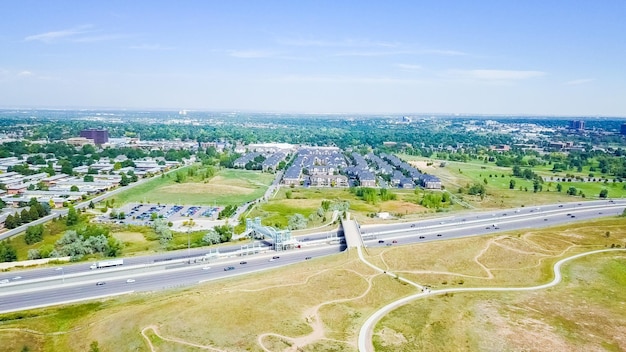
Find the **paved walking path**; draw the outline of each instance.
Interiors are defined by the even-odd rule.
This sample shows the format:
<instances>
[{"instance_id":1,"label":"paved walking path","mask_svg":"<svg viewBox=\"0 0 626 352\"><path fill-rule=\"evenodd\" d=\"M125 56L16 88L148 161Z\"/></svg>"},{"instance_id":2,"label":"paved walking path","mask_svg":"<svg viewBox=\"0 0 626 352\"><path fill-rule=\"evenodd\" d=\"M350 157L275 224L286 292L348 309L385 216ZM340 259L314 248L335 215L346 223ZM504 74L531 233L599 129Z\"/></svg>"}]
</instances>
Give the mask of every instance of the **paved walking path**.
<instances>
[{"instance_id":1,"label":"paved walking path","mask_svg":"<svg viewBox=\"0 0 626 352\"><path fill-rule=\"evenodd\" d=\"M422 288L422 292L400 299L385 306L377 311L371 316L366 321L361 328L358 339L358 348L360 352L373 352L374 348L372 343L373 331L375 326L381 318L393 310L412 301L432 295L438 295L447 293L466 292L504 292L529 291L545 289L556 285L562 281L561 267L564 263L588 255L607 252L622 251L626 251L626 249L614 248L616 249L605 249L582 253L562 259L553 265L554 278L551 282L537 286L525 287L487 287L465 288L456 288L437 290L430 290L408 280L401 278L401 280ZM381 269L366 261L362 255L361 248L358 246L359 256L364 263L376 270L393 276L393 274Z\"/></svg>"}]
</instances>

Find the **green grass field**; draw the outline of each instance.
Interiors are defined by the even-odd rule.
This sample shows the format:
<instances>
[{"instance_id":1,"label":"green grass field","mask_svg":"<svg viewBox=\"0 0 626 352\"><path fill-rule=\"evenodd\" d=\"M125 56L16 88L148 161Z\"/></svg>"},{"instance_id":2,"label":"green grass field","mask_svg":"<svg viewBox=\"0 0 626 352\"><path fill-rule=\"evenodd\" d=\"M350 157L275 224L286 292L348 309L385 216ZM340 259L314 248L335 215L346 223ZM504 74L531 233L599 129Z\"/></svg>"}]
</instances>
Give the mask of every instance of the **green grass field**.
<instances>
[{"instance_id":1,"label":"green grass field","mask_svg":"<svg viewBox=\"0 0 626 352\"><path fill-rule=\"evenodd\" d=\"M175 172L169 174L162 178L157 178L146 183L135 187L121 193L115 197L116 204L121 204L137 202L169 204L206 205L238 205L261 197L274 178L273 174L244 170L220 169L211 179L202 180L200 176L189 177L182 183L175 183ZM185 173L185 168L180 170Z\"/></svg>"},{"instance_id":2,"label":"green grass field","mask_svg":"<svg viewBox=\"0 0 626 352\"><path fill-rule=\"evenodd\" d=\"M455 194L458 189L476 183L485 185L487 192L487 197L481 200L477 197L463 196L464 200L479 208L502 208L545 204L550 203L579 201L598 198L601 190L607 189L608 197L615 198L626 197L625 183L609 181L584 182L572 180L571 182L556 180L565 178L566 172L551 173L551 166L537 166L531 170L545 178L541 192L533 193L533 181L512 176L512 168L497 166L493 163L486 163L475 161L466 162L445 161L445 167L440 166L442 161L430 158L402 155L398 156L404 159L410 161L422 171L440 177L446 189ZM569 187L574 187L585 195L585 198L578 196L570 196L565 193ZM588 179L588 172L567 172ZM510 190L510 180L514 180L515 188ZM561 184L562 191L557 193L557 184Z\"/></svg>"},{"instance_id":3,"label":"green grass field","mask_svg":"<svg viewBox=\"0 0 626 352\"><path fill-rule=\"evenodd\" d=\"M261 216L263 224L280 228L286 228L290 216L299 213L307 217L317 211L323 200L338 201L347 201L350 205L350 211L361 223L368 223L373 221L368 215L379 212L388 212L394 214L399 214L406 218L427 212L425 208L417 204L418 197L413 190L392 190L397 195L397 199L392 201L379 201L374 204L368 203L360 199L345 188L293 188L283 187L273 199L258 205L246 216L251 218ZM322 218L310 223L308 227L314 227L323 224ZM333 211L331 211L325 214L328 221ZM287 192L291 193L291 199L286 198Z\"/></svg>"}]
</instances>

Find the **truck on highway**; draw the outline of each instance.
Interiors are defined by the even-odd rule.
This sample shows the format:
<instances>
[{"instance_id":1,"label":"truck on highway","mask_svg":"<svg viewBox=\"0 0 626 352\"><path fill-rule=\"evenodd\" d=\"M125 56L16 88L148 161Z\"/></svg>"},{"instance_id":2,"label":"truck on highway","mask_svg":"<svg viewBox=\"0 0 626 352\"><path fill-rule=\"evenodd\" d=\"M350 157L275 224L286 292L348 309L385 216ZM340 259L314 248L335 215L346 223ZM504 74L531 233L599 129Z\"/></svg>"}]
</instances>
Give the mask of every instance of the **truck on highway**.
<instances>
[{"instance_id":1,"label":"truck on highway","mask_svg":"<svg viewBox=\"0 0 626 352\"><path fill-rule=\"evenodd\" d=\"M123 265L123 259L117 259L113 260L101 261L91 264L90 269L95 269L107 267L111 267L116 266Z\"/></svg>"}]
</instances>

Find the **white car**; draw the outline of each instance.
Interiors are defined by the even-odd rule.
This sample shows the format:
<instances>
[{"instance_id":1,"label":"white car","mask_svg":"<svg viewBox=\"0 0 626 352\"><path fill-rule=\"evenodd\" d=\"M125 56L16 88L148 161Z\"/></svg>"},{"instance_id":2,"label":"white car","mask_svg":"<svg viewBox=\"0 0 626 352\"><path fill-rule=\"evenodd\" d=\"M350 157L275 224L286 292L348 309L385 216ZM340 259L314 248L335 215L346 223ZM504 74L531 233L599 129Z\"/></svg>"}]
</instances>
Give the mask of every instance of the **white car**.
<instances>
[{"instance_id":1,"label":"white car","mask_svg":"<svg viewBox=\"0 0 626 352\"><path fill-rule=\"evenodd\" d=\"M4 284L9 283L9 280L7 279L2 279L4 280L0 280L0 284Z\"/></svg>"},{"instance_id":2,"label":"white car","mask_svg":"<svg viewBox=\"0 0 626 352\"><path fill-rule=\"evenodd\" d=\"M201 269L203 270L209 270L212 268L210 266L206 266Z\"/></svg>"},{"instance_id":3,"label":"white car","mask_svg":"<svg viewBox=\"0 0 626 352\"><path fill-rule=\"evenodd\" d=\"M17 276L12 279L14 280L19 280L23 278L21 276Z\"/></svg>"},{"instance_id":4,"label":"white car","mask_svg":"<svg viewBox=\"0 0 626 352\"><path fill-rule=\"evenodd\" d=\"M126 282L129 283L134 283L135 281L135 279L127 279Z\"/></svg>"}]
</instances>

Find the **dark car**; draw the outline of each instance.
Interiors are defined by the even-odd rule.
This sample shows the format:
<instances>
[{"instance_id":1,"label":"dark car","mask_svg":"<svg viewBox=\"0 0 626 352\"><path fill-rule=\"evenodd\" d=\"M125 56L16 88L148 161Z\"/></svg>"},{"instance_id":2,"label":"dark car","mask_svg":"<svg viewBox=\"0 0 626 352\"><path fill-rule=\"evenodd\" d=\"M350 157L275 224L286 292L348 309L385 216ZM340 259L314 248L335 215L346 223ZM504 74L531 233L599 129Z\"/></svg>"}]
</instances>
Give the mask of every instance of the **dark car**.
<instances>
[{"instance_id":1,"label":"dark car","mask_svg":"<svg viewBox=\"0 0 626 352\"><path fill-rule=\"evenodd\" d=\"M101 281L100 281L95 284L98 286L105 285L105 282Z\"/></svg>"},{"instance_id":2,"label":"dark car","mask_svg":"<svg viewBox=\"0 0 626 352\"><path fill-rule=\"evenodd\" d=\"M247 264L247 261L241 261L240 264L242 265Z\"/></svg>"},{"instance_id":3,"label":"dark car","mask_svg":"<svg viewBox=\"0 0 626 352\"><path fill-rule=\"evenodd\" d=\"M443 235L441 234L437 234L438 237L441 237Z\"/></svg>"},{"instance_id":4,"label":"dark car","mask_svg":"<svg viewBox=\"0 0 626 352\"><path fill-rule=\"evenodd\" d=\"M378 243L383 243L386 241L383 240L379 240Z\"/></svg>"},{"instance_id":5,"label":"dark car","mask_svg":"<svg viewBox=\"0 0 626 352\"><path fill-rule=\"evenodd\" d=\"M423 239L426 237L422 236L419 236L419 239Z\"/></svg>"},{"instance_id":6,"label":"dark car","mask_svg":"<svg viewBox=\"0 0 626 352\"><path fill-rule=\"evenodd\" d=\"M410 227L412 227L412 228L416 226L415 224L411 224Z\"/></svg>"},{"instance_id":7,"label":"dark car","mask_svg":"<svg viewBox=\"0 0 626 352\"><path fill-rule=\"evenodd\" d=\"M562 208L563 208L563 205L560 205L557 207Z\"/></svg>"},{"instance_id":8,"label":"dark car","mask_svg":"<svg viewBox=\"0 0 626 352\"><path fill-rule=\"evenodd\" d=\"M224 270L225 271L235 270L234 269L236 268L233 266L227 266L229 267L225 267Z\"/></svg>"},{"instance_id":9,"label":"dark car","mask_svg":"<svg viewBox=\"0 0 626 352\"><path fill-rule=\"evenodd\" d=\"M310 256L307 257L305 257L305 260L309 260L313 258Z\"/></svg>"},{"instance_id":10,"label":"dark car","mask_svg":"<svg viewBox=\"0 0 626 352\"><path fill-rule=\"evenodd\" d=\"M392 243L398 243L397 240L393 240Z\"/></svg>"}]
</instances>

